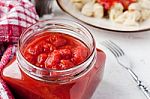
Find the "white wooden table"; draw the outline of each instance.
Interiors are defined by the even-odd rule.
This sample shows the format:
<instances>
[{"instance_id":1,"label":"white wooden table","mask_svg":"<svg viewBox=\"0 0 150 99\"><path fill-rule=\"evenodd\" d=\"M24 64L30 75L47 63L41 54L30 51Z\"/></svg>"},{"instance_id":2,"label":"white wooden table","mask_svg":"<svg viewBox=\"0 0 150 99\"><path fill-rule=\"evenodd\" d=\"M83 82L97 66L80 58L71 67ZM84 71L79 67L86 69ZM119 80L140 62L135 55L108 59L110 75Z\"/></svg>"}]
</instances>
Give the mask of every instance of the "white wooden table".
<instances>
[{"instance_id":1,"label":"white wooden table","mask_svg":"<svg viewBox=\"0 0 150 99\"><path fill-rule=\"evenodd\" d=\"M86 25L90 31L91 31L95 38L97 45L97 47L103 49L103 50L106 54L107 55L105 68L104 77L102 82L98 87L92 98L93 99L146 99L146 98L143 94L138 88L132 78L127 71L120 66L117 62L115 58L109 50L103 47L100 43L102 41L107 40L111 40L113 41L121 47L126 52L133 62L133 69L141 79L150 84L150 31L137 33L123 33L113 32L97 29ZM55 1L54 10L55 17L63 18L67 19L76 20L62 11L60 9L56 3Z\"/></svg>"}]
</instances>

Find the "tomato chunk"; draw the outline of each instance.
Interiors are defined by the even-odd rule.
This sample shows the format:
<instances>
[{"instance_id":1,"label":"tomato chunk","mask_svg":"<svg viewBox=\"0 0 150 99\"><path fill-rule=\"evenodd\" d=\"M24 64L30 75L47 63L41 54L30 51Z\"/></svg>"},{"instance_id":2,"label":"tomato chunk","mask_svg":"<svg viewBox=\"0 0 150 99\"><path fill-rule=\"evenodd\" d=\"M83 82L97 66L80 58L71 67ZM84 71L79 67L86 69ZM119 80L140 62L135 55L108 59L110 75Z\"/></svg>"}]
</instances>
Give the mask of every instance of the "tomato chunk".
<instances>
[{"instance_id":1,"label":"tomato chunk","mask_svg":"<svg viewBox=\"0 0 150 99\"><path fill-rule=\"evenodd\" d=\"M74 66L73 62L72 62L69 60L61 60L59 66L60 69L66 69L70 68Z\"/></svg>"},{"instance_id":2,"label":"tomato chunk","mask_svg":"<svg viewBox=\"0 0 150 99\"><path fill-rule=\"evenodd\" d=\"M60 49L59 51L63 59L70 59L72 56L71 50L69 49Z\"/></svg>"},{"instance_id":3,"label":"tomato chunk","mask_svg":"<svg viewBox=\"0 0 150 99\"><path fill-rule=\"evenodd\" d=\"M38 56L36 65L38 65L40 67L44 67L45 60L46 60L48 55L45 53L40 54Z\"/></svg>"},{"instance_id":4,"label":"tomato chunk","mask_svg":"<svg viewBox=\"0 0 150 99\"><path fill-rule=\"evenodd\" d=\"M59 63L61 58L60 52L58 50L54 50L52 53L52 54L49 55L45 62L46 69L47 68L56 69L56 67Z\"/></svg>"},{"instance_id":5,"label":"tomato chunk","mask_svg":"<svg viewBox=\"0 0 150 99\"><path fill-rule=\"evenodd\" d=\"M89 51L88 49L82 42L75 38L66 34L58 33L49 33L48 32L41 34L36 37L32 38L28 44L26 44L25 48L23 51L24 56L26 60L36 66L43 68L54 69L59 70L68 69L78 65L85 61L88 56Z\"/></svg>"},{"instance_id":6,"label":"tomato chunk","mask_svg":"<svg viewBox=\"0 0 150 99\"><path fill-rule=\"evenodd\" d=\"M87 56L88 56L88 52L87 48L81 46L77 46L74 50L73 48L73 56L72 60L75 64L79 64L84 61Z\"/></svg>"}]
</instances>

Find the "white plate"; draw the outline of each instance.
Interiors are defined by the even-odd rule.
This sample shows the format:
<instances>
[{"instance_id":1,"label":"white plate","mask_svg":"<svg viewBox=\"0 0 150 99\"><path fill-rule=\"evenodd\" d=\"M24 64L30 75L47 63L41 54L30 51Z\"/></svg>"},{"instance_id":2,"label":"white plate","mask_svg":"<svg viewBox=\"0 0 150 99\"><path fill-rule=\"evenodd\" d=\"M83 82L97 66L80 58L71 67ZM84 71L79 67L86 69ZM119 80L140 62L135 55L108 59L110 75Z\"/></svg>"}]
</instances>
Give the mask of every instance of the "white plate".
<instances>
[{"instance_id":1,"label":"white plate","mask_svg":"<svg viewBox=\"0 0 150 99\"><path fill-rule=\"evenodd\" d=\"M72 16L83 22L87 24L98 28L112 31L121 32L138 32L150 30L150 19L145 21L139 24L141 25L138 26L126 26L119 24L111 22L109 19L99 19L91 17L84 16L80 11L78 11L70 1L71 0L56 0L61 9Z\"/></svg>"}]
</instances>

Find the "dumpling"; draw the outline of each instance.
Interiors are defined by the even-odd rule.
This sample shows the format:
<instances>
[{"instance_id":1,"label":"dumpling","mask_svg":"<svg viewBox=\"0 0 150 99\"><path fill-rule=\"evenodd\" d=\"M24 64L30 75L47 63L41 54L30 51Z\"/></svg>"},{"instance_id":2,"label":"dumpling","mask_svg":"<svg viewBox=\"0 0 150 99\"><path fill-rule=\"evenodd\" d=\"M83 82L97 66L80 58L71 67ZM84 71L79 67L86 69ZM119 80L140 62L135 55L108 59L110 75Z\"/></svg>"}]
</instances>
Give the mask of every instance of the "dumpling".
<instances>
[{"instance_id":1,"label":"dumpling","mask_svg":"<svg viewBox=\"0 0 150 99\"><path fill-rule=\"evenodd\" d=\"M79 2L75 2L77 3L74 3L75 7L79 10L81 10L83 6L83 3Z\"/></svg>"},{"instance_id":2,"label":"dumpling","mask_svg":"<svg viewBox=\"0 0 150 99\"><path fill-rule=\"evenodd\" d=\"M120 3L115 3L113 7L111 8L109 12L109 17L111 21L112 19L112 21L116 19L117 17L123 13L123 9L124 9L122 4Z\"/></svg>"},{"instance_id":3,"label":"dumpling","mask_svg":"<svg viewBox=\"0 0 150 99\"><path fill-rule=\"evenodd\" d=\"M134 26L139 25L139 22L141 17L141 13L140 12L135 10L136 11L129 11L127 18L124 23L125 25Z\"/></svg>"},{"instance_id":4,"label":"dumpling","mask_svg":"<svg viewBox=\"0 0 150 99\"><path fill-rule=\"evenodd\" d=\"M149 18L150 16L150 0L141 0L137 3L131 3L129 6L128 10L131 11L135 10L140 11L141 16L140 21L143 21Z\"/></svg>"},{"instance_id":5,"label":"dumpling","mask_svg":"<svg viewBox=\"0 0 150 99\"><path fill-rule=\"evenodd\" d=\"M142 8L146 9L150 9L150 0L142 0L139 2Z\"/></svg>"},{"instance_id":6,"label":"dumpling","mask_svg":"<svg viewBox=\"0 0 150 99\"><path fill-rule=\"evenodd\" d=\"M128 11L125 11L125 12L118 16L114 21L117 23L123 24L126 19L128 15Z\"/></svg>"},{"instance_id":7,"label":"dumpling","mask_svg":"<svg viewBox=\"0 0 150 99\"><path fill-rule=\"evenodd\" d=\"M85 4L89 2L91 2L95 3L97 1L95 0L81 0L83 4Z\"/></svg>"},{"instance_id":8,"label":"dumpling","mask_svg":"<svg viewBox=\"0 0 150 99\"><path fill-rule=\"evenodd\" d=\"M149 18L150 18L150 10L148 9L142 9L141 12L141 21L143 21Z\"/></svg>"},{"instance_id":9,"label":"dumpling","mask_svg":"<svg viewBox=\"0 0 150 99\"><path fill-rule=\"evenodd\" d=\"M104 15L104 10L103 6L98 3L95 3L93 7L94 17L98 18L102 18Z\"/></svg>"},{"instance_id":10,"label":"dumpling","mask_svg":"<svg viewBox=\"0 0 150 99\"><path fill-rule=\"evenodd\" d=\"M141 13L140 12L135 10L136 11L126 11L115 20L115 22L123 24L129 26L134 26L139 25L138 22L139 21L141 17Z\"/></svg>"},{"instance_id":11,"label":"dumpling","mask_svg":"<svg viewBox=\"0 0 150 99\"><path fill-rule=\"evenodd\" d=\"M137 10L140 11L142 9L140 4L138 3L131 3L128 8L129 11Z\"/></svg>"},{"instance_id":12,"label":"dumpling","mask_svg":"<svg viewBox=\"0 0 150 99\"><path fill-rule=\"evenodd\" d=\"M75 3L80 2L82 3L82 0L71 0L71 2Z\"/></svg>"},{"instance_id":13,"label":"dumpling","mask_svg":"<svg viewBox=\"0 0 150 99\"><path fill-rule=\"evenodd\" d=\"M86 16L93 16L93 9L94 3L93 2L90 2L86 3L83 7L81 11L82 14Z\"/></svg>"}]
</instances>

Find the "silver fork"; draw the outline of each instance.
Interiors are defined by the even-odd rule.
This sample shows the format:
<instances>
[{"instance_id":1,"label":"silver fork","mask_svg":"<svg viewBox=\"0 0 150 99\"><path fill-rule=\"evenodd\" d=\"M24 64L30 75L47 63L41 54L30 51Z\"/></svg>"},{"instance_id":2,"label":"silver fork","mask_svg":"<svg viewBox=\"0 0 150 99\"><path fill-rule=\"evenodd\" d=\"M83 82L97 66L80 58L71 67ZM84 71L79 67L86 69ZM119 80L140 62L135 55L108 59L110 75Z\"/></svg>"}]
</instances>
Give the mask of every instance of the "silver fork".
<instances>
[{"instance_id":1,"label":"silver fork","mask_svg":"<svg viewBox=\"0 0 150 99\"><path fill-rule=\"evenodd\" d=\"M129 59L121 48L113 42L109 40L110 41L105 41L101 42L101 44L110 50L116 58L118 63L128 71L134 80L137 84L138 86L147 98L148 99L150 99L150 91L148 87L144 85L142 81L141 80L140 81L138 77L134 72L131 67L132 65L131 61Z\"/></svg>"}]
</instances>

